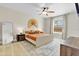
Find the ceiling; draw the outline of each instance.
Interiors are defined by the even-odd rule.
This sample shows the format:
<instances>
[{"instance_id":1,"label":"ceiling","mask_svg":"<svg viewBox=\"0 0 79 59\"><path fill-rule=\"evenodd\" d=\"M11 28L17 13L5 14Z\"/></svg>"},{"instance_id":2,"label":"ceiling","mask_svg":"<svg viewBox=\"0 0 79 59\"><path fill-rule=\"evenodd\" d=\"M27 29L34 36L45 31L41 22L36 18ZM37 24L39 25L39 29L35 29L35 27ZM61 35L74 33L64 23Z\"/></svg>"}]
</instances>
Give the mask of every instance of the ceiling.
<instances>
[{"instance_id":1,"label":"ceiling","mask_svg":"<svg viewBox=\"0 0 79 59\"><path fill-rule=\"evenodd\" d=\"M21 12L25 14L35 15L39 15L39 12L36 10L38 10L42 7L46 6L50 7L51 11L52 10L56 12L52 14L49 16L53 16L51 17L56 16L68 13L75 11L75 7L73 3L0 3L0 6L6 7L10 9L14 9L13 10Z\"/></svg>"}]
</instances>

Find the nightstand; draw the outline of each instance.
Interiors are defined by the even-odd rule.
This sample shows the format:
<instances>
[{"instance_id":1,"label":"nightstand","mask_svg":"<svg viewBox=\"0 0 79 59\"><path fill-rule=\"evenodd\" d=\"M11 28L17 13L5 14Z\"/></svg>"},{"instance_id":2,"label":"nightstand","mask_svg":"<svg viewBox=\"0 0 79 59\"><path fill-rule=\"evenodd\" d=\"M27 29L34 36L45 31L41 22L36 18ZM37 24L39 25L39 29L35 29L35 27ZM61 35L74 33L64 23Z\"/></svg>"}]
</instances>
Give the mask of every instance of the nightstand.
<instances>
[{"instance_id":1,"label":"nightstand","mask_svg":"<svg viewBox=\"0 0 79 59\"><path fill-rule=\"evenodd\" d=\"M17 34L17 41L21 41L25 40L25 34Z\"/></svg>"}]
</instances>

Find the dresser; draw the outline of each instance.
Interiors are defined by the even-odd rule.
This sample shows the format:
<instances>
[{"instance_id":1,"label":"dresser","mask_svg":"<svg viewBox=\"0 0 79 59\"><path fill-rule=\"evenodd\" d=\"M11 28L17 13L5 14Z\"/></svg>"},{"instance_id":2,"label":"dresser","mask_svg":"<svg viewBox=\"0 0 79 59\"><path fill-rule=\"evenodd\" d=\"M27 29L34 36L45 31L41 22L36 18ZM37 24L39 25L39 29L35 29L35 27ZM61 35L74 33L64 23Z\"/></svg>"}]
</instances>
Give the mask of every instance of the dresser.
<instances>
[{"instance_id":1,"label":"dresser","mask_svg":"<svg viewBox=\"0 0 79 59\"><path fill-rule=\"evenodd\" d=\"M60 56L79 56L79 37L71 37L63 41L60 45Z\"/></svg>"}]
</instances>

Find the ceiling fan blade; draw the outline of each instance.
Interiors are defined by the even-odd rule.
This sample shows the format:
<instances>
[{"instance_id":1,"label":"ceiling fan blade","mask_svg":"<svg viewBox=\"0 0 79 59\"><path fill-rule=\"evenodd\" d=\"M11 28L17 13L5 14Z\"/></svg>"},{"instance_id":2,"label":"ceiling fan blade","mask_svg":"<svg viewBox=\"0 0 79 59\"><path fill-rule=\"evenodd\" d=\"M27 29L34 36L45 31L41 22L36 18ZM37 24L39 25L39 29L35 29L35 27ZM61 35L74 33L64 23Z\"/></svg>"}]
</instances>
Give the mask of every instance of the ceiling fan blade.
<instances>
[{"instance_id":1,"label":"ceiling fan blade","mask_svg":"<svg viewBox=\"0 0 79 59\"><path fill-rule=\"evenodd\" d=\"M55 11L47 11L47 13L55 13Z\"/></svg>"}]
</instances>

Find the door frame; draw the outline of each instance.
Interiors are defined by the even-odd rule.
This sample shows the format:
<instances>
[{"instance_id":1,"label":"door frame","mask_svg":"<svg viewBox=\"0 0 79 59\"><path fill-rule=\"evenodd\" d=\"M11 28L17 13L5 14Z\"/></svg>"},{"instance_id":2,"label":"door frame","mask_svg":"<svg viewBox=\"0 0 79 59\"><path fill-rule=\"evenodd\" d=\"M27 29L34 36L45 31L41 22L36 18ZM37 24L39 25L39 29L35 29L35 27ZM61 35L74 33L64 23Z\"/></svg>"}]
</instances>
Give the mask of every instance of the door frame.
<instances>
[{"instance_id":1,"label":"door frame","mask_svg":"<svg viewBox=\"0 0 79 59\"><path fill-rule=\"evenodd\" d=\"M61 15L53 17L52 20L57 17L63 17L64 21L64 30L62 34L62 39L67 39L67 15L65 14L63 15ZM52 24L53 29L54 28L54 25ZM52 22L53 24L53 21ZM54 31L55 30L53 30L53 31Z\"/></svg>"}]
</instances>

